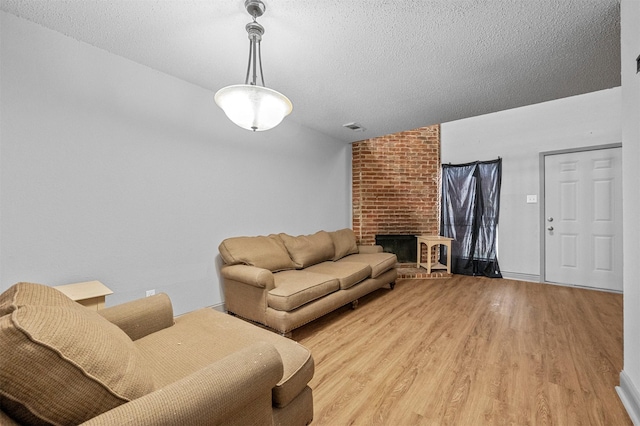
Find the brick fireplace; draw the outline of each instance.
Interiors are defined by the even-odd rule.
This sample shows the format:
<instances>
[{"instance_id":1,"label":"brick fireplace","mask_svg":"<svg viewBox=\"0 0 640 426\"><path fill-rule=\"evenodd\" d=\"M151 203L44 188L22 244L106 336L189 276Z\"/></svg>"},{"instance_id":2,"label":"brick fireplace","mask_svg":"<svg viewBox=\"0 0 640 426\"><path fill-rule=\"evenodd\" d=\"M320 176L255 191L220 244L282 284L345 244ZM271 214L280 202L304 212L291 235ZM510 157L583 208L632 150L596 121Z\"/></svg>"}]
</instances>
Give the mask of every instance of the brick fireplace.
<instances>
[{"instance_id":1,"label":"brick fireplace","mask_svg":"<svg viewBox=\"0 0 640 426\"><path fill-rule=\"evenodd\" d=\"M377 235L411 235L428 234L437 235L439 228L440 125L434 125L352 143L352 167L353 229L361 244L375 244Z\"/></svg>"}]
</instances>

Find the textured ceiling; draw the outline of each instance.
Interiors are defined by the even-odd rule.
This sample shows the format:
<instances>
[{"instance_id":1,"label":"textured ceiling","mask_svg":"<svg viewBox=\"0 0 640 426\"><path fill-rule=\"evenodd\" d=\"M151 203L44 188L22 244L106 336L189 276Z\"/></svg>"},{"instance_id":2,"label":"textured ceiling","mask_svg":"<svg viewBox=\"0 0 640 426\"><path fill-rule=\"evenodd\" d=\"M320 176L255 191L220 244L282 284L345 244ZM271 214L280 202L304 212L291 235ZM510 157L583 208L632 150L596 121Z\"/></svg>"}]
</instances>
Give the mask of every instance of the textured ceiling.
<instances>
[{"instance_id":1,"label":"textured ceiling","mask_svg":"<svg viewBox=\"0 0 640 426\"><path fill-rule=\"evenodd\" d=\"M348 142L613 87L620 86L620 33L618 0L320 0L266 0L267 12L258 20L265 28L262 51L266 85L289 96L295 107L288 119ZM249 45L244 26L251 20L240 0L0 0L0 9L212 91L212 96L220 87L244 82ZM368 130L356 133L341 126L355 120Z\"/></svg>"}]
</instances>

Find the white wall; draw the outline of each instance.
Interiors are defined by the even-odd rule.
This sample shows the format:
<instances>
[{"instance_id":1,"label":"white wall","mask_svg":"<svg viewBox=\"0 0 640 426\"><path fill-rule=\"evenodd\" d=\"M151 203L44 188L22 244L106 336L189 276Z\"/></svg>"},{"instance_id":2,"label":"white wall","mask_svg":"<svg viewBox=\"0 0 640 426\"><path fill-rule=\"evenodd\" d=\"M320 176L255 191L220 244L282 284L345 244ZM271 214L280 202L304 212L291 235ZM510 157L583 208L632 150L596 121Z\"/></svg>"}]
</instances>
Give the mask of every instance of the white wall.
<instances>
[{"instance_id":1,"label":"white wall","mask_svg":"<svg viewBox=\"0 0 640 426\"><path fill-rule=\"evenodd\" d=\"M177 314L205 306L222 304L217 246L225 237L283 232L299 234L350 227L350 146L295 124L294 115L270 132L254 133L235 127L213 101L213 92L156 71L1 11L0 94L0 292L19 280L55 285L97 279L109 286L115 294L107 298L108 306L144 296L148 288L169 293Z\"/></svg>"},{"instance_id":2,"label":"white wall","mask_svg":"<svg viewBox=\"0 0 640 426\"><path fill-rule=\"evenodd\" d=\"M501 194L501 208L499 221L499 250L498 261L504 276L535 281L540 280L540 204L526 204L526 195L540 195L539 153L565 149L617 143L621 143L620 87L582 95L442 124L441 128L442 162L456 164L482 160L503 159L503 172Z\"/></svg>"},{"instance_id":3,"label":"white wall","mask_svg":"<svg viewBox=\"0 0 640 426\"><path fill-rule=\"evenodd\" d=\"M623 176L624 276L624 366L621 375L621 398L636 425L640 425L640 267L640 227L639 222L640 200L640 74L636 74L636 59L640 54L640 3L636 0L622 0L621 5L621 23L622 41L621 45L622 75L622 131L623 153Z\"/></svg>"}]
</instances>

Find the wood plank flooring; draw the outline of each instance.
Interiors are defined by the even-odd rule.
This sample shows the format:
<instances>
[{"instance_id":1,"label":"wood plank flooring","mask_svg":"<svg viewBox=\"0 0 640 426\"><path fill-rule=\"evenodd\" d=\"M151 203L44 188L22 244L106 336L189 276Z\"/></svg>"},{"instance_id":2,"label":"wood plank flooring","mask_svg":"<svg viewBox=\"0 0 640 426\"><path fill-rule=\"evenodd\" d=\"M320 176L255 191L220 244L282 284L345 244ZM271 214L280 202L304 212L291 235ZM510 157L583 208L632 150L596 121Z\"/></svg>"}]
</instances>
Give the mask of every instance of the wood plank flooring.
<instances>
[{"instance_id":1,"label":"wood plank flooring","mask_svg":"<svg viewBox=\"0 0 640 426\"><path fill-rule=\"evenodd\" d=\"M507 280L478 278L455 275L451 279L399 280L394 290L381 289L361 299L357 310L344 307L293 332L293 339L311 349L316 363L315 375L310 384L314 395L314 425L632 425L615 391L622 368L622 295L589 290Z\"/></svg>"}]
</instances>

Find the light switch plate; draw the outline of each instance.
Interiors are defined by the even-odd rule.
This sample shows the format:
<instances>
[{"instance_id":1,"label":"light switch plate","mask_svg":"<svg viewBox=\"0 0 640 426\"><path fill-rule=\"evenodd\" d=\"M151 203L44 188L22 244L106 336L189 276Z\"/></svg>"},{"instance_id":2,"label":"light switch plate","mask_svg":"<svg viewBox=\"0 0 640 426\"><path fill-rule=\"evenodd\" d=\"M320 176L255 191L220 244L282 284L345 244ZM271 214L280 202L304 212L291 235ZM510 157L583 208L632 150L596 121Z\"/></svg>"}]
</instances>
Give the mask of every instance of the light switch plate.
<instances>
[{"instance_id":1,"label":"light switch plate","mask_svg":"<svg viewBox=\"0 0 640 426\"><path fill-rule=\"evenodd\" d=\"M537 203L537 195L527 195L526 202L529 203Z\"/></svg>"}]
</instances>

